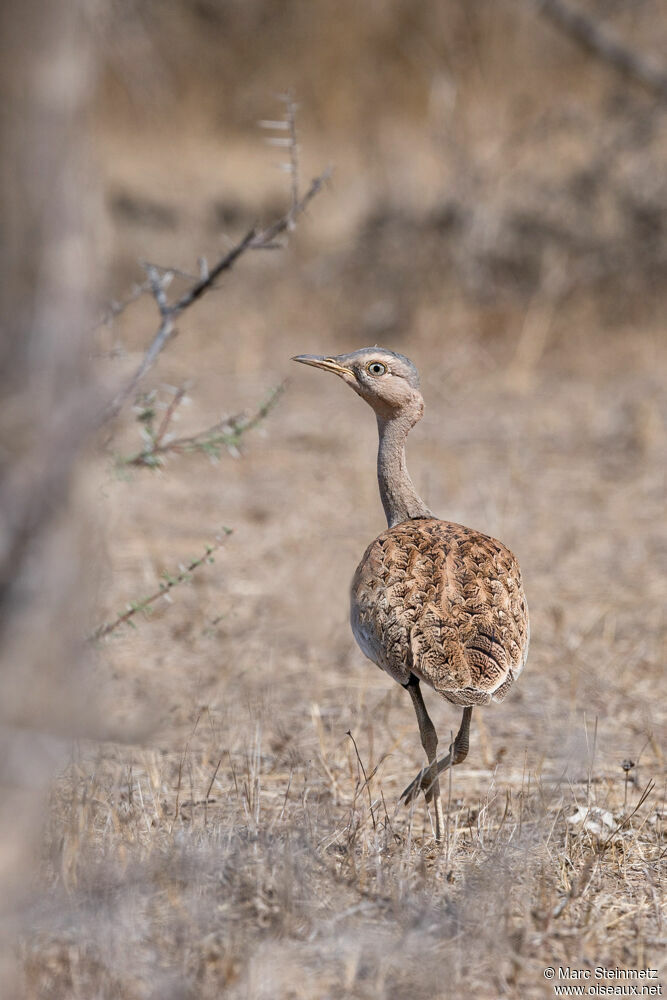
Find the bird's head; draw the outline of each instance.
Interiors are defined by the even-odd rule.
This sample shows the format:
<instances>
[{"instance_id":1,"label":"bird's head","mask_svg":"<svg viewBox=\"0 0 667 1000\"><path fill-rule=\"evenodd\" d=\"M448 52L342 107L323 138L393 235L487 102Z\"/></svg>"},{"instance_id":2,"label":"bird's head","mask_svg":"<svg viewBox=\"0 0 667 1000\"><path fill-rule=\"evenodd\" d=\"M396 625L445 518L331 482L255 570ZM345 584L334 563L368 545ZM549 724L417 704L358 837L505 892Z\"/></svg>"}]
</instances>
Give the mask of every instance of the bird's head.
<instances>
[{"instance_id":1,"label":"bird's head","mask_svg":"<svg viewBox=\"0 0 667 1000\"><path fill-rule=\"evenodd\" d=\"M423 399L420 391L418 370L407 357L383 348L371 347L332 357L309 355L295 356L292 360L335 373L340 377L372 407L380 419L387 420L405 414L414 423L421 418L423 410Z\"/></svg>"}]
</instances>

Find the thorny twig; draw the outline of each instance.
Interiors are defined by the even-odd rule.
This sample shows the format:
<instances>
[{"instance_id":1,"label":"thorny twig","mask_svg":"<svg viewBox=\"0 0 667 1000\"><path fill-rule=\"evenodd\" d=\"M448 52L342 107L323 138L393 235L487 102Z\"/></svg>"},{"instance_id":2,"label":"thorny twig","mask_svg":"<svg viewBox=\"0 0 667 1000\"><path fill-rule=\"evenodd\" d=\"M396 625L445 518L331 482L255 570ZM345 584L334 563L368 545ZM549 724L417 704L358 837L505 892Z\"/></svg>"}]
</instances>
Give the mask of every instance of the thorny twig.
<instances>
[{"instance_id":1,"label":"thorny twig","mask_svg":"<svg viewBox=\"0 0 667 1000\"><path fill-rule=\"evenodd\" d=\"M218 458L222 448L227 448L232 454L237 455L239 445L244 434L258 426L270 413L285 390L286 382L282 382L272 390L266 399L251 416L241 414L223 419L210 427L191 436L186 436L165 441L164 437L173 414L185 395L185 387L180 388L166 410L165 415L157 431L153 434L151 420L145 421L148 438L147 446L140 452L127 458L119 458L118 463L122 466L149 467L154 468L161 466L167 454L178 454L186 452L201 451L214 458Z\"/></svg>"},{"instance_id":2,"label":"thorny twig","mask_svg":"<svg viewBox=\"0 0 667 1000\"><path fill-rule=\"evenodd\" d=\"M330 174L328 169L313 180L305 194L295 200L294 176L298 177L292 165L292 185L293 196L288 212L264 229L258 230L254 227L211 268L203 267L201 277L174 302L169 304L166 294L166 287L172 276L171 272L162 272L153 265L147 265L148 283L159 310L161 320L160 325L139 366L126 384L117 394L104 413L104 423L116 415L152 366L175 332L175 322L178 316L210 290L222 274L233 267L238 258L251 249L271 249L276 247L276 238L293 229L296 221L323 187ZM290 145L292 164L295 162L296 150ZM288 142L293 143L292 132Z\"/></svg>"},{"instance_id":3,"label":"thorny twig","mask_svg":"<svg viewBox=\"0 0 667 1000\"><path fill-rule=\"evenodd\" d=\"M222 535L216 537L214 541L208 544L203 555L193 560L175 576L166 575L160 584L159 589L150 595L135 602L129 604L126 611L120 614L111 622L100 625L89 637L90 641L96 641L107 636L124 624L131 623L131 619L139 612L146 611L161 597L165 596L175 587L189 580L192 573L205 563L214 563L213 553L220 549L232 531L224 526Z\"/></svg>"}]
</instances>

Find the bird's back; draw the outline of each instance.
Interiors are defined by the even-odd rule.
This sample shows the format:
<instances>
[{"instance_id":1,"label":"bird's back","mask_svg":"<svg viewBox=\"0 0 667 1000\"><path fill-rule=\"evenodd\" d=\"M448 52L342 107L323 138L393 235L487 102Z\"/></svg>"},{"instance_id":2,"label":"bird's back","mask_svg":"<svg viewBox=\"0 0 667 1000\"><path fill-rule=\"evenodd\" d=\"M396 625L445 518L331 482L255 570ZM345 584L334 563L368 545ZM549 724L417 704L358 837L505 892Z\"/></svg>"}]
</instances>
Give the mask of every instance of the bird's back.
<instances>
[{"instance_id":1,"label":"bird's back","mask_svg":"<svg viewBox=\"0 0 667 1000\"><path fill-rule=\"evenodd\" d=\"M367 549L354 575L351 593L351 621L354 635L364 654L403 685L413 673L453 703L469 706L502 700L525 665L529 638L528 612L518 564L512 553L495 539L460 525L431 518L408 519L382 533Z\"/></svg>"}]
</instances>

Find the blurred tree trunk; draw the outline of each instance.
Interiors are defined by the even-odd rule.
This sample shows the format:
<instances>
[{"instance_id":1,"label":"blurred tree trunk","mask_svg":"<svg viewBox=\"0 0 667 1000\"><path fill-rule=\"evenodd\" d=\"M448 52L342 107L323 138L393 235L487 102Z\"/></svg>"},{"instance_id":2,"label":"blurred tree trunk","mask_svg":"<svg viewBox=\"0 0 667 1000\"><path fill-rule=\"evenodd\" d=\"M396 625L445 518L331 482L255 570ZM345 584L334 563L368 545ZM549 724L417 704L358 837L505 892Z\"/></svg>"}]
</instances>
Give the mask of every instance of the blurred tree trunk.
<instances>
[{"instance_id":1,"label":"blurred tree trunk","mask_svg":"<svg viewBox=\"0 0 667 1000\"><path fill-rule=\"evenodd\" d=\"M7 995L15 995L9 984L11 957L7 924L25 900L31 853L39 838L47 781L67 744L62 737L74 732L81 703L81 606L85 604L84 559L85 532L81 508L74 515L72 486L78 454L90 424L92 385L88 365L86 304L90 285L86 221L91 194L86 173L86 112L93 91L94 59L84 17L84 0L4 0L0 12L3 55L0 65L0 144L2 160L0 192L3 238L0 244L0 765L0 917L4 933L0 937L0 980Z\"/></svg>"}]
</instances>

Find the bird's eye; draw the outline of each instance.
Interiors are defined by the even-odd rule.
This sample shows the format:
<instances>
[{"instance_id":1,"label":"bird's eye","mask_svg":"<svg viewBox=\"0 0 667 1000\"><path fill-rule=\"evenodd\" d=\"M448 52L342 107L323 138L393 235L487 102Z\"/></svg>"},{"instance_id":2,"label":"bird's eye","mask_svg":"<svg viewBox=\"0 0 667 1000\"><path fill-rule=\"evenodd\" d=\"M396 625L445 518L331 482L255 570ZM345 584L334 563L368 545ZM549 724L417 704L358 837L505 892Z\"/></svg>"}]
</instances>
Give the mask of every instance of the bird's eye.
<instances>
[{"instance_id":1,"label":"bird's eye","mask_svg":"<svg viewBox=\"0 0 667 1000\"><path fill-rule=\"evenodd\" d=\"M375 361L377 362L370 362L367 366L367 372L375 376L379 376L384 374L388 371L386 367L383 363Z\"/></svg>"}]
</instances>

